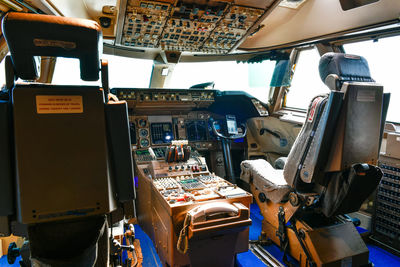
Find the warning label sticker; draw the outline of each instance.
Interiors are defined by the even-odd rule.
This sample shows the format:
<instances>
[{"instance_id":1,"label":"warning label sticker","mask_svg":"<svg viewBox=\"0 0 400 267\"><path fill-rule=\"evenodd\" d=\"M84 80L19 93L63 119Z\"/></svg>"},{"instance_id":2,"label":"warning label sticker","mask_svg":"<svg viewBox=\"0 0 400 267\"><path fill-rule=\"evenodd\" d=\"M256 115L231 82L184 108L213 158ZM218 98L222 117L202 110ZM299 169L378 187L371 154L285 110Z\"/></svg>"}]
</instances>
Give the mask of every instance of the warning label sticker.
<instances>
[{"instance_id":1,"label":"warning label sticker","mask_svg":"<svg viewBox=\"0 0 400 267\"><path fill-rule=\"evenodd\" d=\"M38 114L49 114L70 113L83 113L83 103L82 96L78 95L36 95L36 108Z\"/></svg>"}]
</instances>

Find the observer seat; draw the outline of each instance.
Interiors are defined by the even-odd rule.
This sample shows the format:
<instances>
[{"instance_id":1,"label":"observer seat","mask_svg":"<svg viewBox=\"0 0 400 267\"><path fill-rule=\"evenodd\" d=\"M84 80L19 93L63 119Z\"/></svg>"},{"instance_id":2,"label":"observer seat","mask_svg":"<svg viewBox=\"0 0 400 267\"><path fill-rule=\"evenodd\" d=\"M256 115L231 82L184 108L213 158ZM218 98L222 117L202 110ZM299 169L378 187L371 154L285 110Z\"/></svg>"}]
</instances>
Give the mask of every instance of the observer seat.
<instances>
[{"instance_id":1,"label":"observer seat","mask_svg":"<svg viewBox=\"0 0 400 267\"><path fill-rule=\"evenodd\" d=\"M108 237L107 214L133 205L135 194L133 182L133 170L127 108L126 102L108 102L108 82L105 62L100 61L102 46L101 27L94 21L51 16L16 13L8 13L3 20L3 30L11 55L6 58L6 71L9 100L0 102L1 110L0 123L1 127L0 140L7 140L3 144L6 149L0 151L2 161L5 162L0 183L0 232L4 234L28 235L32 259L55 266L63 265L90 266L101 260L105 267L108 263ZM102 86L54 85L31 82L38 78L36 56L71 57L80 59L81 80L97 81L102 73ZM23 84L14 82L19 78L29 81Z\"/></svg>"}]
</instances>

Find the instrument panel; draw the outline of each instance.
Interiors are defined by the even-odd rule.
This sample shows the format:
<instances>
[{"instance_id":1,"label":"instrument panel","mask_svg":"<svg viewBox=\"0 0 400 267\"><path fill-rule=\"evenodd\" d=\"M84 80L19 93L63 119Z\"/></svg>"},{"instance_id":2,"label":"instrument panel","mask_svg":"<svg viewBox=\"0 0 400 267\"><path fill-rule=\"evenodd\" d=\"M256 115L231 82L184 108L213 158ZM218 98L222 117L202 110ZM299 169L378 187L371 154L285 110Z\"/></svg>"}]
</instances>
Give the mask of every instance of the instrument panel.
<instances>
[{"instance_id":1,"label":"instrument panel","mask_svg":"<svg viewBox=\"0 0 400 267\"><path fill-rule=\"evenodd\" d=\"M130 117L131 142L133 149L145 149L149 147L160 147L169 145L174 140L188 140L191 147L200 150L220 150L220 144L217 137L213 133L210 120L210 117L220 123L215 126L221 130L225 129L226 118L224 112L229 112L236 115L237 120L243 123L248 117L261 116L268 116L267 106L258 100L245 93L239 94L236 92L232 94L215 90L193 89L155 89L133 88L113 88L110 92L116 95L119 99L127 101ZM237 105L245 106L247 114L243 113Z\"/></svg>"},{"instance_id":2,"label":"instrument panel","mask_svg":"<svg viewBox=\"0 0 400 267\"><path fill-rule=\"evenodd\" d=\"M207 53L226 53L238 44L241 39L249 34L249 30L260 22L262 17L270 7L272 1L240 1L244 4L239 5L230 0L209 1L171 0L160 0L156 1L150 0L128 0L125 14L125 18L122 33L121 45L129 47L152 48L161 48L162 50L181 51L191 51Z\"/></svg>"},{"instance_id":3,"label":"instrument panel","mask_svg":"<svg viewBox=\"0 0 400 267\"><path fill-rule=\"evenodd\" d=\"M185 115L155 116L130 116L130 123L136 125L130 128L136 129L136 133L130 135L135 137L138 141L132 144L137 146L139 148L147 148L151 146L164 146L169 144L174 140L179 140L186 139L190 142L192 146L198 149L208 149L218 145L215 144L216 138L212 132L211 125L209 121L210 117L219 118L222 116L203 111L192 111ZM157 117L158 119L155 123L153 120Z\"/></svg>"},{"instance_id":4,"label":"instrument panel","mask_svg":"<svg viewBox=\"0 0 400 267\"><path fill-rule=\"evenodd\" d=\"M212 103L215 98L215 90L211 90L175 89L163 89L151 90L143 88L144 89L137 89L133 90L129 88L113 88L112 91L120 100L125 100L134 102L135 104L146 103L151 103L162 102L166 104L169 103L173 104L180 103Z\"/></svg>"}]
</instances>

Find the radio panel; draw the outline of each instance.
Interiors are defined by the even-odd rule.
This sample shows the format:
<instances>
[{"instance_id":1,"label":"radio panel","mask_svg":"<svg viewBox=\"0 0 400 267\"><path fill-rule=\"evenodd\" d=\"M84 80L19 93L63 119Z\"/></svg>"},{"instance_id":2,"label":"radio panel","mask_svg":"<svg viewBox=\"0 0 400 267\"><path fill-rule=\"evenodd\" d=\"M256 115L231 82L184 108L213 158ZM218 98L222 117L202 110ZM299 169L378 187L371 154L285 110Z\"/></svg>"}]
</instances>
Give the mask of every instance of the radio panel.
<instances>
[{"instance_id":1,"label":"radio panel","mask_svg":"<svg viewBox=\"0 0 400 267\"><path fill-rule=\"evenodd\" d=\"M191 229L200 230L200 243L204 246L204 238L212 238L209 242L216 242L213 236L221 231L223 238L221 246L226 245L227 242L234 242L238 244L244 244L232 252L232 256L248 249L248 225L252 224L249 215L249 207L253 198L251 194L221 178L209 172L204 158L191 152L192 156L187 161L167 163L163 160L154 160L150 162L138 165L138 186L141 190L138 196L138 210L141 215L139 223L155 244L162 244L157 251L161 261L170 266L177 266L190 265L203 266L203 263L195 264L189 253L185 254L178 252L183 235L181 230L183 225L188 223L189 236L193 236L190 245L194 248L198 247L195 234ZM211 259L212 265L225 267L225 263L215 265L215 260ZM191 214L193 220L184 214ZM228 232L228 238L224 237L226 232ZM206 250L206 256L211 252ZM238 239L232 240L231 236ZM230 227L227 231L226 225Z\"/></svg>"},{"instance_id":2,"label":"radio panel","mask_svg":"<svg viewBox=\"0 0 400 267\"><path fill-rule=\"evenodd\" d=\"M204 158L198 157L196 161L194 157L183 163L171 163L156 161L152 161L150 165L150 170L153 180L152 180L155 187L168 203L172 206L180 205L213 199L226 199L249 196L249 194L242 189L230 183L224 179L209 172L206 164Z\"/></svg>"}]
</instances>

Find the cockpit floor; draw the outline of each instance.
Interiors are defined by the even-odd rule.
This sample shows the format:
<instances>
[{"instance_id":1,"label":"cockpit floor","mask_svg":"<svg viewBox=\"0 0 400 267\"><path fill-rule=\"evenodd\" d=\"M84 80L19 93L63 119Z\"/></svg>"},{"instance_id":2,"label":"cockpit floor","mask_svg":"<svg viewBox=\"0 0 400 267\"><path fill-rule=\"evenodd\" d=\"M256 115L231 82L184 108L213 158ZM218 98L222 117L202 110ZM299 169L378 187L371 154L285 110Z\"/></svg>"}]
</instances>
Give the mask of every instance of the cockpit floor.
<instances>
[{"instance_id":1,"label":"cockpit floor","mask_svg":"<svg viewBox=\"0 0 400 267\"><path fill-rule=\"evenodd\" d=\"M143 267L162 266L155 249L149 237L142 231L138 225L135 225L135 237L140 239L143 256ZM383 266L400 266L400 258L377 246L372 244L367 244L370 251L370 260L376 267ZM249 239L252 240L257 240L261 230L261 226L263 218L257 205L252 203L251 208L251 213L252 225L250 226ZM248 252L237 254L237 267L245 267L249 266L254 267L260 267L266 265L249 250ZM277 259L281 261L283 254L278 246L270 245L264 248ZM365 231L364 229L360 228L359 232Z\"/></svg>"},{"instance_id":2,"label":"cockpit floor","mask_svg":"<svg viewBox=\"0 0 400 267\"><path fill-rule=\"evenodd\" d=\"M400 266L400 257L396 256L385 250L373 244L366 244L370 252L370 260L374 265L375 267L384 266ZM259 207L255 204L251 204L250 211L251 211L250 216L252 220L252 224L250 227L249 240L258 240L258 237L261 231L262 217ZM239 267L252 266L252 267L265 266L265 264L260 260L250 251L237 255L237 264ZM281 261L282 260L283 254L279 247L275 245L270 245L265 247L264 247L269 253L277 259ZM358 227L357 230L361 233L367 230ZM288 259L293 263L295 261ZM298 266L298 263L293 265Z\"/></svg>"},{"instance_id":3,"label":"cockpit floor","mask_svg":"<svg viewBox=\"0 0 400 267\"><path fill-rule=\"evenodd\" d=\"M135 225L135 235L140 241L143 257L142 267L161 267L162 265L150 238L142 230L139 225ZM370 251L370 260L376 267L383 266L400 266L400 258L377 246L372 244L367 244ZM252 203L251 208L251 214L252 224L250 228L249 236L250 240L257 240L261 230L261 223L263 218L257 205ZM266 265L249 250L248 252L237 254L237 267L244 267L249 266L254 267L264 266ZM269 245L264 248L277 259L281 260L283 254L277 246L273 245ZM18 260L12 265L8 265L6 255L0 258L0 267L19 266ZM360 232L364 229L358 229Z\"/></svg>"}]
</instances>

